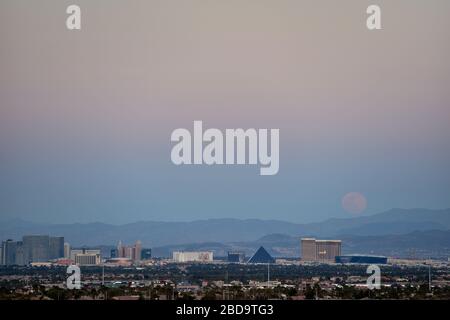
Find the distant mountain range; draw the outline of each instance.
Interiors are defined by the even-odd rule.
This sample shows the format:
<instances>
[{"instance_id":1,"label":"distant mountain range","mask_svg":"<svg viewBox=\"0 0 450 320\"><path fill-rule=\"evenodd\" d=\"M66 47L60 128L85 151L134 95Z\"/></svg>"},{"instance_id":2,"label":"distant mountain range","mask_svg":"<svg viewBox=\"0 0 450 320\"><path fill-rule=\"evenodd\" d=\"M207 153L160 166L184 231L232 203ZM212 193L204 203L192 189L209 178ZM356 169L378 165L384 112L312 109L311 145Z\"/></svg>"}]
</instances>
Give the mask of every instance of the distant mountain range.
<instances>
[{"instance_id":1,"label":"distant mountain range","mask_svg":"<svg viewBox=\"0 0 450 320\"><path fill-rule=\"evenodd\" d=\"M144 245L162 253L170 248L193 249L197 246L215 248L219 252L225 252L230 248L241 248L251 250L260 244L266 245L279 256L299 256L299 237L311 236L329 238L338 238L344 240L344 251L365 253L369 252L378 253L377 248L390 248L395 251L396 247L414 251L412 244L425 241L432 246L441 246L448 243L450 224L450 209L439 210L417 209L393 209L376 215L337 219L331 219L318 223L301 224L275 220L242 219L215 219L186 222L167 222L143 221L119 226L102 223L74 224L39 224L18 220L3 221L0 225L0 239L18 239L27 234L40 234L61 235L74 246L114 245L120 240L125 243L133 243L139 239ZM431 241L435 235L440 241Z\"/></svg>"}]
</instances>

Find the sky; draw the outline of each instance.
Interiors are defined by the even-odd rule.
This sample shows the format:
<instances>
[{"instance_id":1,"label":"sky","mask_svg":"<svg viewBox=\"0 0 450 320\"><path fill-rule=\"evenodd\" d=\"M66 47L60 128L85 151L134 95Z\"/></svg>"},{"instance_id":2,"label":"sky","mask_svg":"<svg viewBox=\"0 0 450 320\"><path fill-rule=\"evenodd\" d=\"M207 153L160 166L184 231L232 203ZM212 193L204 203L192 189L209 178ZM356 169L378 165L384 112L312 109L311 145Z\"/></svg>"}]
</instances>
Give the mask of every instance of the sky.
<instances>
[{"instance_id":1,"label":"sky","mask_svg":"<svg viewBox=\"0 0 450 320\"><path fill-rule=\"evenodd\" d=\"M304 223L332 218L356 216L341 203L345 195L357 193L364 197L364 209L355 214L372 214L394 208L449 208L450 201L450 2L446 0L401 0L395 1L335 0L232 0L38 1L2 0L0 4L0 220L15 218L44 223L103 222L120 224L144 220L182 221L216 218L249 218L276 219ZM202 120L204 128L278 128L280 132L280 171L274 176L259 176L259 166L175 166L170 159L172 130L179 128L192 129L194 120ZM82 8L82 28L78 31L66 30L66 7L74 2ZM366 28L366 8L373 3L380 5L382 12L382 30L370 31Z\"/></svg>"}]
</instances>

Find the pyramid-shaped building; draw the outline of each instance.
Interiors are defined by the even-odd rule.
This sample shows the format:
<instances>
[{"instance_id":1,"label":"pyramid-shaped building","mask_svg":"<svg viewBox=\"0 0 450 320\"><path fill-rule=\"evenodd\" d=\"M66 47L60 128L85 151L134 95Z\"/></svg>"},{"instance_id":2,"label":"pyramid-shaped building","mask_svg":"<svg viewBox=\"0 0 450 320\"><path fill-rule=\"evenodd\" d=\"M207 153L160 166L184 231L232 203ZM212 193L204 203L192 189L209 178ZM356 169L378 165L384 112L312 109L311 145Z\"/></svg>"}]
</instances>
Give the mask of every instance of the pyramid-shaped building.
<instances>
[{"instance_id":1,"label":"pyramid-shaped building","mask_svg":"<svg viewBox=\"0 0 450 320\"><path fill-rule=\"evenodd\" d=\"M275 263L275 259L267 252L265 248L261 246L256 252L249 260L248 263L258 264L259 263L264 264L271 263Z\"/></svg>"}]
</instances>

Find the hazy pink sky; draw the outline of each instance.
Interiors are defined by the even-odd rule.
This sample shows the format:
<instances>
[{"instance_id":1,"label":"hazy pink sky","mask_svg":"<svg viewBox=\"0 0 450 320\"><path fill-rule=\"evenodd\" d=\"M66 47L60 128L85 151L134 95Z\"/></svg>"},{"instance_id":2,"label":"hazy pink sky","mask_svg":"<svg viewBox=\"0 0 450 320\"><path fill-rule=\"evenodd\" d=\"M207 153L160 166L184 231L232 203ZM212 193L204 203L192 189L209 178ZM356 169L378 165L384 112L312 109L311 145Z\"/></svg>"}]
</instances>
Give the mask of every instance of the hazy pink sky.
<instances>
[{"instance_id":1,"label":"hazy pink sky","mask_svg":"<svg viewBox=\"0 0 450 320\"><path fill-rule=\"evenodd\" d=\"M341 198L348 192L357 191L367 196L369 213L396 207L450 208L450 2L445 0L422 1L242 0L76 1L82 7L82 31L68 31L65 27L65 9L72 1L33 1L3 0L0 7L0 217L17 217L39 221L81 221L190 220L199 218L242 217L274 218L302 222L347 215L341 207ZM205 127L230 128L280 128L280 173L273 177L259 177L256 168L211 167L203 168L174 167L170 160L170 132L179 127L192 128L193 120L203 120ZM383 30L370 32L365 26L366 7L373 2L381 5Z\"/></svg>"}]
</instances>

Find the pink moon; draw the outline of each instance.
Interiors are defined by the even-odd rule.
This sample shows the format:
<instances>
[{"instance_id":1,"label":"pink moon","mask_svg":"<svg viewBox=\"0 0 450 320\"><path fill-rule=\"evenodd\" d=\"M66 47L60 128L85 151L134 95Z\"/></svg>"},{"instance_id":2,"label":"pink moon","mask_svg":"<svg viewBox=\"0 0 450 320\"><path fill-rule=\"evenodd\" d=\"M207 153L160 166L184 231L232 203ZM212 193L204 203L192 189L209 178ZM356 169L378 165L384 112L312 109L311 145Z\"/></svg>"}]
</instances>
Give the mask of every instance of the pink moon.
<instances>
[{"instance_id":1,"label":"pink moon","mask_svg":"<svg viewBox=\"0 0 450 320\"><path fill-rule=\"evenodd\" d=\"M350 192L345 195L342 199L342 207L348 212L354 214L358 214L363 212L367 207L367 201L365 197L361 193L357 192Z\"/></svg>"}]
</instances>

